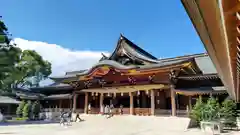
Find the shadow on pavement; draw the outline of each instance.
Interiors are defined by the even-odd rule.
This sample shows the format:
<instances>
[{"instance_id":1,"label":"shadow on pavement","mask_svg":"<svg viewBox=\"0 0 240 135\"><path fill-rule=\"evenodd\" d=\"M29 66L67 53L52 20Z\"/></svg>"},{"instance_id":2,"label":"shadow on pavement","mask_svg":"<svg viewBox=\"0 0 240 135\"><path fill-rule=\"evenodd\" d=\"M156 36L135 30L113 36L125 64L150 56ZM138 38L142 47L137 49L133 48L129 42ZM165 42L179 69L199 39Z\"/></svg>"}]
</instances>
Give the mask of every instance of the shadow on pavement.
<instances>
[{"instance_id":1,"label":"shadow on pavement","mask_svg":"<svg viewBox=\"0 0 240 135\"><path fill-rule=\"evenodd\" d=\"M10 122L0 122L0 126L9 126L20 125L24 125L39 124L55 124L60 122L58 121L23 121L25 122L21 121L12 121Z\"/></svg>"}]
</instances>

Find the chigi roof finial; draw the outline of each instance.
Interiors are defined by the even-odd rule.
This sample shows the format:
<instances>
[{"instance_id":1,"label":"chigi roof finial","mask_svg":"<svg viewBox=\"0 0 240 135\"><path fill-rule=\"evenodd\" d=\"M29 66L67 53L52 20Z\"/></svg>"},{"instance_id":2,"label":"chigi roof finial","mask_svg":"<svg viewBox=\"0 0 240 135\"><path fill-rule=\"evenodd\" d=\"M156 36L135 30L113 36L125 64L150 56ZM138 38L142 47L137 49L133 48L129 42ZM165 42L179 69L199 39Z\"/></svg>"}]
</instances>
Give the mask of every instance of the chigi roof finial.
<instances>
[{"instance_id":1,"label":"chigi roof finial","mask_svg":"<svg viewBox=\"0 0 240 135\"><path fill-rule=\"evenodd\" d=\"M124 35L123 37L123 33L120 33L120 39L123 39Z\"/></svg>"}]
</instances>

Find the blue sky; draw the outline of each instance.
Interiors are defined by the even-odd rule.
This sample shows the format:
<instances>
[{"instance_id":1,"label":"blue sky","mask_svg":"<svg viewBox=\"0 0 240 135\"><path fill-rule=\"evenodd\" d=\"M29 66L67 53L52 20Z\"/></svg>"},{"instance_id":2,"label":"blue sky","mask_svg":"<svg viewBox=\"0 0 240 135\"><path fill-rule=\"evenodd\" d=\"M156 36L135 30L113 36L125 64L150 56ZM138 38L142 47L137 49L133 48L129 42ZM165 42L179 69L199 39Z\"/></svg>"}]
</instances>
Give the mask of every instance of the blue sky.
<instances>
[{"instance_id":1,"label":"blue sky","mask_svg":"<svg viewBox=\"0 0 240 135\"><path fill-rule=\"evenodd\" d=\"M40 41L52 44L60 45L65 48L76 50L104 51L111 52L114 48L119 37L120 33L122 33L128 38L157 57L170 57L189 54L205 52L203 45L198 36L184 8L179 0L152 0L148 1L130 0L63 0L6 0L1 2L0 13L8 27L10 32L16 37L32 41Z\"/></svg>"}]
</instances>

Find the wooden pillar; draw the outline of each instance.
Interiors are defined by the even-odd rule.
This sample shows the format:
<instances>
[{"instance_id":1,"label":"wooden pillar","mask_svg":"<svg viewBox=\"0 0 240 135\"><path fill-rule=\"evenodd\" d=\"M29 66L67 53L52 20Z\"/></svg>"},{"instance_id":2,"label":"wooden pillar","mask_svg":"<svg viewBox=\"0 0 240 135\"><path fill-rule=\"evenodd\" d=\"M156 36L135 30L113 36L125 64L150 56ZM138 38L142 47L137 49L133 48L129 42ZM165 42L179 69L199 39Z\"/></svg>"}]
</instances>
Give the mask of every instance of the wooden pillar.
<instances>
[{"instance_id":1,"label":"wooden pillar","mask_svg":"<svg viewBox=\"0 0 240 135\"><path fill-rule=\"evenodd\" d=\"M99 104L101 113L105 112L102 110L104 110L103 105L104 97L104 93L100 93L100 96L99 101L100 99Z\"/></svg>"},{"instance_id":2,"label":"wooden pillar","mask_svg":"<svg viewBox=\"0 0 240 135\"><path fill-rule=\"evenodd\" d=\"M151 115L155 115L155 90L151 90Z\"/></svg>"},{"instance_id":3,"label":"wooden pillar","mask_svg":"<svg viewBox=\"0 0 240 135\"><path fill-rule=\"evenodd\" d=\"M74 93L73 98L73 112L75 112L77 107L77 100L78 94Z\"/></svg>"},{"instance_id":4,"label":"wooden pillar","mask_svg":"<svg viewBox=\"0 0 240 135\"><path fill-rule=\"evenodd\" d=\"M175 96L176 94L174 90L174 86L171 85L171 91L170 89L171 95L171 102L172 112L172 116L176 116L176 103Z\"/></svg>"},{"instance_id":5,"label":"wooden pillar","mask_svg":"<svg viewBox=\"0 0 240 135\"><path fill-rule=\"evenodd\" d=\"M189 109L191 112L192 108L192 98L193 97L189 96Z\"/></svg>"},{"instance_id":6,"label":"wooden pillar","mask_svg":"<svg viewBox=\"0 0 240 135\"><path fill-rule=\"evenodd\" d=\"M62 108L62 99L60 99L59 102L59 108Z\"/></svg>"},{"instance_id":7,"label":"wooden pillar","mask_svg":"<svg viewBox=\"0 0 240 135\"><path fill-rule=\"evenodd\" d=\"M72 101L74 100L71 98L69 100L69 108L72 109L73 108L72 104L73 105Z\"/></svg>"},{"instance_id":8,"label":"wooden pillar","mask_svg":"<svg viewBox=\"0 0 240 135\"><path fill-rule=\"evenodd\" d=\"M133 115L134 111L134 106L133 97L133 93L131 92L129 92L130 100L130 115Z\"/></svg>"},{"instance_id":9,"label":"wooden pillar","mask_svg":"<svg viewBox=\"0 0 240 135\"><path fill-rule=\"evenodd\" d=\"M87 115L88 111L88 92L85 92L85 100L84 109L84 113L86 113Z\"/></svg>"}]
</instances>

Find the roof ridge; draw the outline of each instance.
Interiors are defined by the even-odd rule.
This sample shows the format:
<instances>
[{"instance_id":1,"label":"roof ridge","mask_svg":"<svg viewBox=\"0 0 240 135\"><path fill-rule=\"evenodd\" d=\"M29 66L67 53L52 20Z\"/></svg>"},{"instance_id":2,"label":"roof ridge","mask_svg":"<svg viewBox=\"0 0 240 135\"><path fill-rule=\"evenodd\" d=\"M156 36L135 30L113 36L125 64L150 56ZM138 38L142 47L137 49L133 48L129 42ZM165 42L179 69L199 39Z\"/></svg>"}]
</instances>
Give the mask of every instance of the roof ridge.
<instances>
[{"instance_id":1,"label":"roof ridge","mask_svg":"<svg viewBox=\"0 0 240 135\"><path fill-rule=\"evenodd\" d=\"M206 53L196 53L198 54L193 54L180 56L167 58L159 59L160 61L164 61L169 60L167 61L172 60L185 59L192 58L192 57L196 58L197 57L201 57L208 56L208 54Z\"/></svg>"},{"instance_id":2,"label":"roof ridge","mask_svg":"<svg viewBox=\"0 0 240 135\"><path fill-rule=\"evenodd\" d=\"M156 60L158 59L156 57L152 55L148 52L137 45L121 34L120 37L121 35L120 40L121 38L130 43L130 45L131 45L137 49L142 53L143 53L149 57Z\"/></svg>"}]
</instances>

